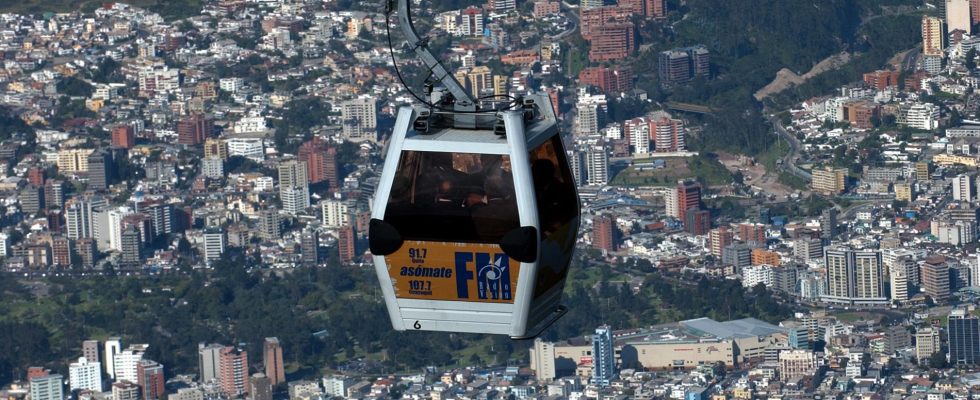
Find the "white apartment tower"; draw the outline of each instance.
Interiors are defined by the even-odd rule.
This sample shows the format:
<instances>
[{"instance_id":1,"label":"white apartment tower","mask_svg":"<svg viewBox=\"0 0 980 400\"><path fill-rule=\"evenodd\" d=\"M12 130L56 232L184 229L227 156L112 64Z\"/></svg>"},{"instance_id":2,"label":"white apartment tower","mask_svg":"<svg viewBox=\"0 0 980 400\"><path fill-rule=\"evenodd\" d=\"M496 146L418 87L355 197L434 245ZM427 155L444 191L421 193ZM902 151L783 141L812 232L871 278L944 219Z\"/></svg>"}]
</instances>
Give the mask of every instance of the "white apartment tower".
<instances>
[{"instance_id":1,"label":"white apartment tower","mask_svg":"<svg viewBox=\"0 0 980 400\"><path fill-rule=\"evenodd\" d=\"M104 350L103 354L105 366L105 370L108 376L112 379L116 379L116 374L114 366L115 355L122 351L122 346L121 339L117 337L110 337L104 343Z\"/></svg>"},{"instance_id":2,"label":"white apartment tower","mask_svg":"<svg viewBox=\"0 0 980 400\"><path fill-rule=\"evenodd\" d=\"M97 392L102 392L101 371L101 363L97 362L90 362L84 357L80 357L77 362L69 364L69 387L70 391L79 390L87 390Z\"/></svg>"},{"instance_id":3,"label":"white apartment tower","mask_svg":"<svg viewBox=\"0 0 980 400\"><path fill-rule=\"evenodd\" d=\"M593 185L602 186L608 184L608 167L609 163L608 159L608 155L604 146L600 144L589 147L586 153L587 181L587 185Z\"/></svg>"},{"instance_id":4,"label":"white apartment tower","mask_svg":"<svg viewBox=\"0 0 980 400\"><path fill-rule=\"evenodd\" d=\"M348 223L349 208L346 202L339 200L325 200L321 202L322 218L322 222L326 228L339 228Z\"/></svg>"},{"instance_id":5,"label":"white apartment tower","mask_svg":"<svg viewBox=\"0 0 980 400\"><path fill-rule=\"evenodd\" d=\"M953 199L957 201L971 202L975 199L974 192L974 181L969 175L961 174L953 178L952 188L953 190Z\"/></svg>"},{"instance_id":6,"label":"white apartment tower","mask_svg":"<svg viewBox=\"0 0 980 400\"><path fill-rule=\"evenodd\" d=\"M355 142L369 141L376 142L376 135L377 119L375 107L377 102L372 98L368 97L360 97L358 98L344 102L341 109L342 117L342 127L343 137L348 140Z\"/></svg>"},{"instance_id":7,"label":"white apartment tower","mask_svg":"<svg viewBox=\"0 0 980 400\"><path fill-rule=\"evenodd\" d=\"M309 185L306 161L289 160L280 164L278 168L280 191L280 196L283 206L283 211L292 214L296 214L304 210L310 206Z\"/></svg>"},{"instance_id":8,"label":"white apartment tower","mask_svg":"<svg viewBox=\"0 0 980 400\"><path fill-rule=\"evenodd\" d=\"M945 0L945 9L946 23L948 28L947 31L951 33L956 30L961 30L967 34L971 33L971 29L970 0Z\"/></svg>"}]
</instances>

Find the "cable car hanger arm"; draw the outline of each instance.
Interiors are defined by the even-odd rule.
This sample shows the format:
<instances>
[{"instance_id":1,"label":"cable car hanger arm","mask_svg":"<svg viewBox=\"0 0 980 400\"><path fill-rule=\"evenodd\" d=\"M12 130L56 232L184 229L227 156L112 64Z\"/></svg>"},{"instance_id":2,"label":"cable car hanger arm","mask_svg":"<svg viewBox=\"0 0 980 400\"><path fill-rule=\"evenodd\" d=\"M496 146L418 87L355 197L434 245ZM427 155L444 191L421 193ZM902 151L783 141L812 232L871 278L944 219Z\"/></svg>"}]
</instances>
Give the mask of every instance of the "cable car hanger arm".
<instances>
[{"instance_id":1,"label":"cable car hanger arm","mask_svg":"<svg viewBox=\"0 0 980 400\"><path fill-rule=\"evenodd\" d=\"M411 21L410 0L388 0L387 9L388 14L395 8L393 3L397 2L397 6L399 23L408 41L411 45L415 53L442 85L446 87L455 99L454 109L461 111L473 111L476 107L475 101L460 83L448 71L431 52L428 47L428 40L419 37Z\"/></svg>"}]
</instances>

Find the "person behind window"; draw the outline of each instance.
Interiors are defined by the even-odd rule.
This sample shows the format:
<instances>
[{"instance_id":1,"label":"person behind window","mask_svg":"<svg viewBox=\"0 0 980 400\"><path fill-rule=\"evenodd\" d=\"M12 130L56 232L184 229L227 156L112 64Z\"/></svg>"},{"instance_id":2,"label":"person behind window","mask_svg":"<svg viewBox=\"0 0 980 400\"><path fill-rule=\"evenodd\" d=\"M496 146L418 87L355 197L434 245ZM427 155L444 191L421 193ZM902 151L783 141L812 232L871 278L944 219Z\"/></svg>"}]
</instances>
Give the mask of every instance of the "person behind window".
<instances>
[{"instance_id":1,"label":"person behind window","mask_svg":"<svg viewBox=\"0 0 980 400\"><path fill-rule=\"evenodd\" d=\"M569 206L574 207L575 197L574 188L557 178L555 164L552 160L544 159L537 159L532 164L532 174L539 213L539 218L541 225L542 237L548 236L560 227L569 214Z\"/></svg>"}]
</instances>

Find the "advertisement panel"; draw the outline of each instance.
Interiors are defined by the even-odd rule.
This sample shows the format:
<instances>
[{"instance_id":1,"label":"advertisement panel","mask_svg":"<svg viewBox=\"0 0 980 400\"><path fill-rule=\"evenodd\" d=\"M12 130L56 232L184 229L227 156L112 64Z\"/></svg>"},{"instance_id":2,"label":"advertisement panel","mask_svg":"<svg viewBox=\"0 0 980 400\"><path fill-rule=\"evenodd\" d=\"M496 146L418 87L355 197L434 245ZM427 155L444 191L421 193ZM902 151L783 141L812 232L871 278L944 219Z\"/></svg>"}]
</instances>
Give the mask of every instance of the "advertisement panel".
<instances>
[{"instance_id":1,"label":"advertisement panel","mask_svg":"<svg viewBox=\"0 0 980 400\"><path fill-rule=\"evenodd\" d=\"M494 244L406 241L399 250L385 257L387 268L397 298L410 299L481 302L492 303L513 303L519 275L520 263L506 255L499 245Z\"/></svg>"}]
</instances>

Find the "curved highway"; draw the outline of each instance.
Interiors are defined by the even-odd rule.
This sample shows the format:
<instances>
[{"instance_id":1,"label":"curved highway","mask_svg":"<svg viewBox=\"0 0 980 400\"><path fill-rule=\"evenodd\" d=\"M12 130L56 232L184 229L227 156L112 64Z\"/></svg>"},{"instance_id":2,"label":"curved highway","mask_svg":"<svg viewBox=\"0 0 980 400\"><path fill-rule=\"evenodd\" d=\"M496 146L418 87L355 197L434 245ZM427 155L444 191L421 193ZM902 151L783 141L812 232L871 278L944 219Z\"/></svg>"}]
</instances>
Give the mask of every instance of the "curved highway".
<instances>
[{"instance_id":1,"label":"curved highway","mask_svg":"<svg viewBox=\"0 0 980 400\"><path fill-rule=\"evenodd\" d=\"M784 128L779 118L775 116L771 116L769 121L777 135L784 139L790 145L791 149L781 160L782 164L776 167L793 175L808 181L812 180L812 174L796 165L802 145L798 139Z\"/></svg>"}]
</instances>

